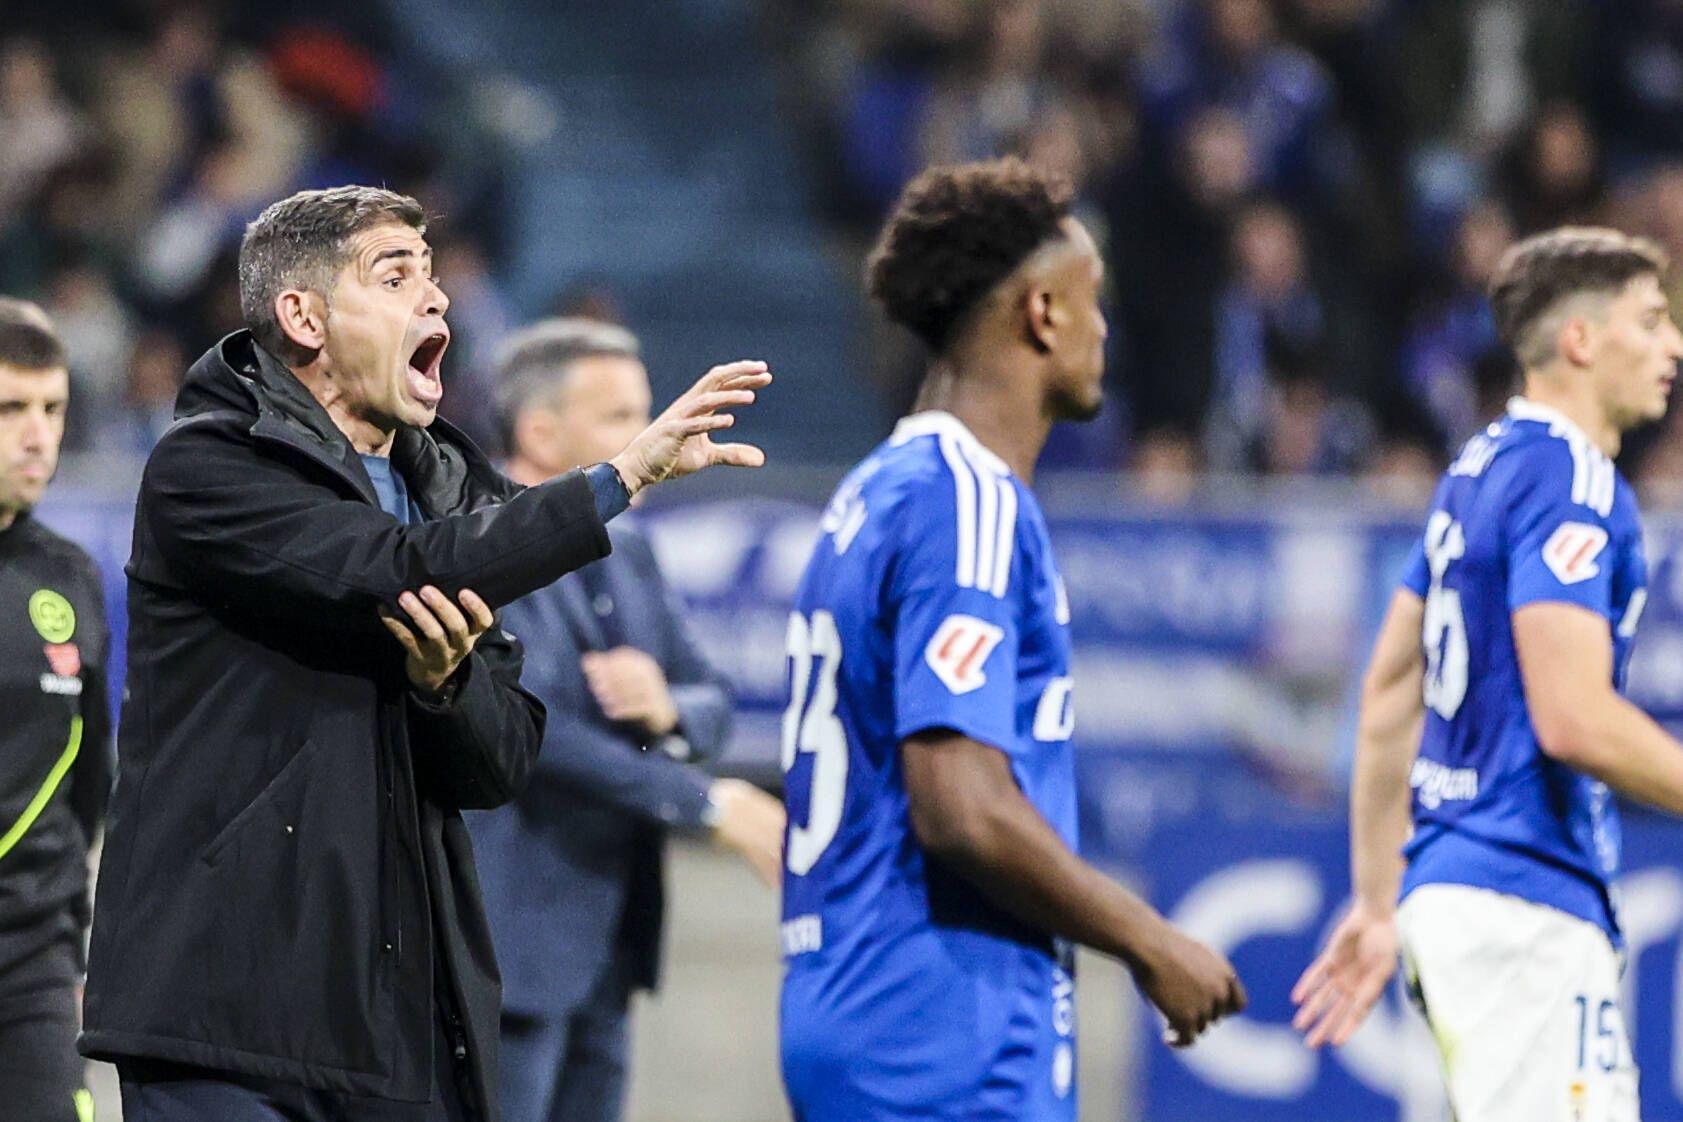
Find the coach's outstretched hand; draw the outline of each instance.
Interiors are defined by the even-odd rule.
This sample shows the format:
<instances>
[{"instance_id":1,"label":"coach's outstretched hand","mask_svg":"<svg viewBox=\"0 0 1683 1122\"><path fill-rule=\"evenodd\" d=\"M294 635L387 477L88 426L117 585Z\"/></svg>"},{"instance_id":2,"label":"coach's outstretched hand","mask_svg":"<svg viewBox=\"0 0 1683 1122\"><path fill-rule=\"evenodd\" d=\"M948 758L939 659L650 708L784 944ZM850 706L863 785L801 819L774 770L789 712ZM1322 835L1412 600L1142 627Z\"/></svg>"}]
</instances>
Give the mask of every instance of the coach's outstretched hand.
<instances>
[{"instance_id":1,"label":"coach's outstretched hand","mask_svg":"<svg viewBox=\"0 0 1683 1122\"><path fill-rule=\"evenodd\" d=\"M632 495L645 486L689 474L717 464L750 467L761 467L766 460L761 448L741 443L715 444L708 434L734 424L735 416L720 411L753 403L757 390L773 380L766 362L740 361L714 367L675 401L623 450L610 461Z\"/></svg>"},{"instance_id":2,"label":"coach's outstretched hand","mask_svg":"<svg viewBox=\"0 0 1683 1122\"><path fill-rule=\"evenodd\" d=\"M1189 1047L1206 1028L1225 1016L1243 1011L1249 1001L1233 967L1223 956L1173 927L1167 927L1166 936L1149 955L1132 968L1139 988L1168 1021L1164 1041L1172 1047Z\"/></svg>"},{"instance_id":3,"label":"coach's outstretched hand","mask_svg":"<svg viewBox=\"0 0 1683 1122\"><path fill-rule=\"evenodd\" d=\"M1394 912L1382 913L1358 901L1335 929L1324 950L1303 973L1290 995L1298 1008L1292 1027L1305 1034L1306 1043L1312 1048L1328 1042L1336 1046L1346 1043L1379 999L1396 970L1399 951Z\"/></svg>"}]
</instances>

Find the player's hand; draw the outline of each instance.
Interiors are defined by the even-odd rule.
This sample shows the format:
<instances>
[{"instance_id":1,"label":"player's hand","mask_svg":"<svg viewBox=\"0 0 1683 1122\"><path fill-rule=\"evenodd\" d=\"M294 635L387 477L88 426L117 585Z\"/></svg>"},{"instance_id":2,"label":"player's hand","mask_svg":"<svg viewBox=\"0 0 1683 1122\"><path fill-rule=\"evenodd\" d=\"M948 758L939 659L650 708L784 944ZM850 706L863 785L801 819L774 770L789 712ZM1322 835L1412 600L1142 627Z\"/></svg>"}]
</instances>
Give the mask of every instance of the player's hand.
<instances>
[{"instance_id":1,"label":"player's hand","mask_svg":"<svg viewBox=\"0 0 1683 1122\"><path fill-rule=\"evenodd\" d=\"M635 723L654 736L662 736L673 731L678 723L679 715L665 676L658 662L647 653L632 647L621 646L608 651L592 651L581 654L581 666L589 688L603 712L611 720Z\"/></svg>"},{"instance_id":2,"label":"player's hand","mask_svg":"<svg viewBox=\"0 0 1683 1122\"><path fill-rule=\"evenodd\" d=\"M1292 1027L1305 1034L1305 1043L1312 1048L1327 1043L1340 1046L1350 1039L1389 984L1397 966L1399 944L1393 911L1382 912L1358 901L1335 929L1324 950L1302 974L1290 996L1298 1008Z\"/></svg>"},{"instance_id":3,"label":"player's hand","mask_svg":"<svg viewBox=\"0 0 1683 1122\"><path fill-rule=\"evenodd\" d=\"M786 814L783 804L751 784L737 779L715 779L711 785L709 795L712 802L719 807L719 817L713 831L717 841L738 851L756 873L769 887L776 888L780 884L783 860L783 842Z\"/></svg>"},{"instance_id":4,"label":"player's hand","mask_svg":"<svg viewBox=\"0 0 1683 1122\"><path fill-rule=\"evenodd\" d=\"M1232 965L1220 954L1165 923L1165 938L1133 968L1136 981L1145 995L1169 1022L1163 1040L1172 1047L1189 1047L1205 1029L1224 1016L1242 1011L1249 1001Z\"/></svg>"},{"instance_id":5,"label":"player's hand","mask_svg":"<svg viewBox=\"0 0 1683 1122\"><path fill-rule=\"evenodd\" d=\"M418 593L406 591L399 596L399 605L410 618L407 624L383 606L379 613L384 624L406 651L405 670L410 682L423 693L436 694L471 652L480 636L495 622L492 610L476 593L464 588L459 595L460 608L435 586L426 585Z\"/></svg>"},{"instance_id":6,"label":"player's hand","mask_svg":"<svg viewBox=\"0 0 1683 1122\"><path fill-rule=\"evenodd\" d=\"M675 401L624 449L610 461L633 496L644 486L689 474L716 464L755 467L765 464L764 451L752 445L739 443L714 444L709 434L734 424L735 417L720 410L752 404L757 390L773 380L765 362L741 361L714 367Z\"/></svg>"}]
</instances>

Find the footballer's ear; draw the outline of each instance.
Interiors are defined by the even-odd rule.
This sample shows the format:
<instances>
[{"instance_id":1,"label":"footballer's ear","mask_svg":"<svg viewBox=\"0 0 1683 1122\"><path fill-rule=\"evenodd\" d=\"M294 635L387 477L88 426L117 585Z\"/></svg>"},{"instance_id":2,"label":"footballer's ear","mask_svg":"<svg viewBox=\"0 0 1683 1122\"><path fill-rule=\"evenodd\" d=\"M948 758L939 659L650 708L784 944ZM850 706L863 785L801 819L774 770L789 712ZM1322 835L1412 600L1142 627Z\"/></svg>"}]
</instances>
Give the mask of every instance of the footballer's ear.
<instances>
[{"instance_id":1,"label":"footballer's ear","mask_svg":"<svg viewBox=\"0 0 1683 1122\"><path fill-rule=\"evenodd\" d=\"M275 315L282 332L301 351L313 354L325 345L327 330L327 305L321 295L311 290L287 289L276 296L274 306Z\"/></svg>"},{"instance_id":2,"label":"footballer's ear","mask_svg":"<svg viewBox=\"0 0 1683 1122\"><path fill-rule=\"evenodd\" d=\"M1593 358L1594 326L1590 318L1584 314L1572 314L1564 317L1557 331L1556 344L1559 354L1572 365L1581 367L1589 365Z\"/></svg>"},{"instance_id":3,"label":"footballer's ear","mask_svg":"<svg viewBox=\"0 0 1683 1122\"><path fill-rule=\"evenodd\" d=\"M1049 284L1042 282L1028 286L1024 298L1027 336L1031 347L1042 353L1049 353L1054 349L1058 315L1056 309L1057 295Z\"/></svg>"}]
</instances>

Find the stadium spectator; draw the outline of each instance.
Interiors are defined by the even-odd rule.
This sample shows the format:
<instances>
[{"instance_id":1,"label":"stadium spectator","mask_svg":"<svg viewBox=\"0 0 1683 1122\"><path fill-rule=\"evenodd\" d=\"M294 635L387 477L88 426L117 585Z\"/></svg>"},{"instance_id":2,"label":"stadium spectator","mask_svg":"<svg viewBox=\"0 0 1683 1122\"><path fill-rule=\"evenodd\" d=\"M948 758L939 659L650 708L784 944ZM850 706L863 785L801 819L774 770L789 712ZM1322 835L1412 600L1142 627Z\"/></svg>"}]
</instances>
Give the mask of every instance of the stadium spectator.
<instances>
[{"instance_id":1,"label":"stadium spectator","mask_svg":"<svg viewBox=\"0 0 1683 1122\"><path fill-rule=\"evenodd\" d=\"M1165 427L1185 432L1202 431L1212 397L1216 349L1213 294L1222 289L1232 256L1232 220L1256 185L1255 162L1244 124L1228 110L1212 109L1198 114L1189 124L1178 151L1167 166L1146 165L1118 187L1109 209L1113 239L1109 265L1123 336L1131 354L1126 382L1135 408L1135 422L1143 432Z\"/></svg>"},{"instance_id":2,"label":"stadium spectator","mask_svg":"<svg viewBox=\"0 0 1683 1122\"><path fill-rule=\"evenodd\" d=\"M525 785L541 740L543 707L519 686L519 642L495 625L493 610L608 552L604 524L644 485L717 463L761 464L764 455L746 445L714 445L705 434L730 422L717 408L746 404L770 377L757 362L716 368L609 462L521 491L493 471L474 445L437 417L449 300L433 279L420 204L383 189L351 187L295 194L267 208L244 235L239 288L248 326L212 347L189 371L172 429L149 458L139 498L129 594L128 691L108 863L102 868L91 950L82 1052L118 1063L127 1122L179 1119L457 1119L496 1120L497 972L460 810L504 803Z\"/></svg>"},{"instance_id":3,"label":"stadium spectator","mask_svg":"<svg viewBox=\"0 0 1683 1122\"><path fill-rule=\"evenodd\" d=\"M1546 106L1518 137L1504 158L1500 168L1505 202L1522 234L1567 224L1591 225L1603 216L1604 186L1599 145L1583 112L1571 102L1559 101Z\"/></svg>"},{"instance_id":4,"label":"stadium spectator","mask_svg":"<svg viewBox=\"0 0 1683 1122\"><path fill-rule=\"evenodd\" d=\"M664 913L663 849L668 830L712 837L739 852L768 884L777 885L785 819L781 803L741 780L711 778L693 764L719 754L731 729L732 691L691 639L650 547L634 526L619 518L610 529L613 554L508 606L503 624L526 643L522 683L547 706L548 721L529 787L505 808L469 817L503 983L501 1062L504 1112L530 1122L612 1122L620 1117L627 1062L627 1016L631 993L657 983ZM511 454L506 470L514 481L533 486L612 454L648 424L650 393L636 338L621 327L576 318L541 321L510 338L497 365L498 399Z\"/></svg>"},{"instance_id":5,"label":"stadium spectator","mask_svg":"<svg viewBox=\"0 0 1683 1122\"><path fill-rule=\"evenodd\" d=\"M1270 426L1270 407L1277 398L1293 395L1270 393L1276 374L1296 388L1324 378L1319 356L1326 350L1328 331L1326 301L1311 283L1301 229L1289 209L1271 202L1247 206L1238 217L1233 230L1233 270L1230 282L1215 296L1214 390L1205 427L1206 456L1212 466L1225 471L1241 471Z\"/></svg>"},{"instance_id":6,"label":"stadium spectator","mask_svg":"<svg viewBox=\"0 0 1683 1122\"><path fill-rule=\"evenodd\" d=\"M1458 447L1494 415L1486 395L1480 393L1479 371L1484 365L1502 360L1501 350L1486 292L1494 267L1513 239L1513 229L1505 213L1493 202L1478 203L1461 218L1442 291L1430 294L1430 302L1411 328L1402 350L1402 384L1408 395L1425 410L1450 447Z\"/></svg>"},{"instance_id":7,"label":"stadium spectator","mask_svg":"<svg viewBox=\"0 0 1683 1122\"><path fill-rule=\"evenodd\" d=\"M103 453L113 451L142 456L149 452L173 422L175 402L180 389L182 374L186 367L186 356L177 339L167 331L154 329L142 332L135 341L125 364L125 379L120 398L106 405L103 415L96 419L93 446Z\"/></svg>"},{"instance_id":8,"label":"stadium spectator","mask_svg":"<svg viewBox=\"0 0 1683 1122\"><path fill-rule=\"evenodd\" d=\"M1629 0L1615 5L1595 5L1600 34L1586 39L1597 51L1583 71L1595 75L1598 122L1614 161L1622 167L1639 166L1656 158L1683 157L1683 7L1674 0Z\"/></svg>"},{"instance_id":9,"label":"stadium spectator","mask_svg":"<svg viewBox=\"0 0 1683 1122\"><path fill-rule=\"evenodd\" d=\"M1147 126L1162 138L1176 138L1195 114L1213 108L1227 109L1243 122L1262 188L1302 204L1322 199L1346 186L1351 173L1336 119L1336 92L1315 58L1283 39L1269 0L1197 0L1182 7L1142 77Z\"/></svg>"},{"instance_id":10,"label":"stadium spectator","mask_svg":"<svg viewBox=\"0 0 1683 1122\"><path fill-rule=\"evenodd\" d=\"M441 406L441 414L468 434L480 447L498 455L508 453L497 418L493 354L513 327L514 312L481 247L469 234L449 229L433 240L441 273L448 278L452 295L452 347L460 351L452 392Z\"/></svg>"},{"instance_id":11,"label":"stadium spectator","mask_svg":"<svg viewBox=\"0 0 1683 1122\"><path fill-rule=\"evenodd\" d=\"M57 465L70 387L64 350L38 306L0 296L0 620L0 696L7 698L5 728L0 734L0 900L0 1047L0 1101L7 1117L45 1122L87 1122L93 1106L75 1046L84 939L89 919L87 864L109 797L111 774L103 591L98 571L84 550L47 529L31 516Z\"/></svg>"},{"instance_id":12,"label":"stadium spectator","mask_svg":"<svg viewBox=\"0 0 1683 1122\"><path fill-rule=\"evenodd\" d=\"M27 37L0 42L0 152L6 155L0 162L0 234L20 218L33 194L44 184L52 172L72 161L86 140L86 125L58 88L51 59L41 44Z\"/></svg>"}]
</instances>

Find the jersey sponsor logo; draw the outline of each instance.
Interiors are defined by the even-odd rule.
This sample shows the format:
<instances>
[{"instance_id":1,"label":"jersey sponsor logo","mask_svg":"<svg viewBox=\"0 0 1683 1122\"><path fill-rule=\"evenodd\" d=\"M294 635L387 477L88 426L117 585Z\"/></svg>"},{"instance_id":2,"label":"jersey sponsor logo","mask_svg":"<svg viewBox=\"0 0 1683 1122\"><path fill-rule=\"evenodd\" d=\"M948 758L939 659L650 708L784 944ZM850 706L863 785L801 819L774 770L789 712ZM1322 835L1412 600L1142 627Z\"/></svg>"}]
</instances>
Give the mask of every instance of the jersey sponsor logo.
<instances>
[{"instance_id":1,"label":"jersey sponsor logo","mask_svg":"<svg viewBox=\"0 0 1683 1122\"><path fill-rule=\"evenodd\" d=\"M968 694L984 685L987 679L983 669L988 657L1005 635L1002 629L981 619L963 614L954 614L945 619L925 648L925 661L954 695Z\"/></svg>"},{"instance_id":2,"label":"jersey sponsor logo","mask_svg":"<svg viewBox=\"0 0 1683 1122\"><path fill-rule=\"evenodd\" d=\"M72 642L50 643L44 647L44 652L54 674L65 677L76 677L80 672L82 665L78 645Z\"/></svg>"},{"instance_id":3,"label":"jersey sponsor logo","mask_svg":"<svg viewBox=\"0 0 1683 1122\"><path fill-rule=\"evenodd\" d=\"M1446 801L1460 802L1475 799L1479 792L1479 778L1475 768L1449 768L1432 760L1421 758L1415 761L1410 774L1410 786L1415 790L1421 806L1433 810Z\"/></svg>"},{"instance_id":4,"label":"jersey sponsor logo","mask_svg":"<svg viewBox=\"0 0 1683 1122\"><path fill-rule=\"evenodd\" d=\"M978 589L1003 600L1008 587L1011 565L1014 557L1017 498L1014 483L974 456L958 440L942 434L938 445L954 479L957 522L955 576L958 587Z\"/></svg>"},{"instance_id":5,"label":"jersey sponsor logo","mask_svg":"<svg viewBox=\"0 0 1683 1122\"><path fill-rule=\"evenodd\" d=\"M69 677L51 673L43 673L39 679L39 685L42 692L48 694L66 696L79 696L83 691L83 681L78 677Z\"/></svg>"},{"instance_id":6,"label":"jersey sponsor logo","mask_svg":"<svg viewBox=\"0 0 1683 1122\"><path fill-rule=\"evenodd\" d=\"M74 633L76 622L75 611L67 599L57 592L50 589L39 589L30 596L27 607L31 621L42 638L49 643L63 643L69 640Z\"/></svg>"},{"instance_id":7,"label":"jersey sponsor logo","mask_svg":"<svg viewBox=\"0 0 1683 1122\"><path fill-rule=\"evenodd\" d=\"M1543 547L1542 554L1545 563L1563 585L1572 585L1592 578L1600 572L1596 559L1608 543L1608 532L1599 526L1576 522L1563 522L1553 533Z\"/></svg>"}]
</instances>

